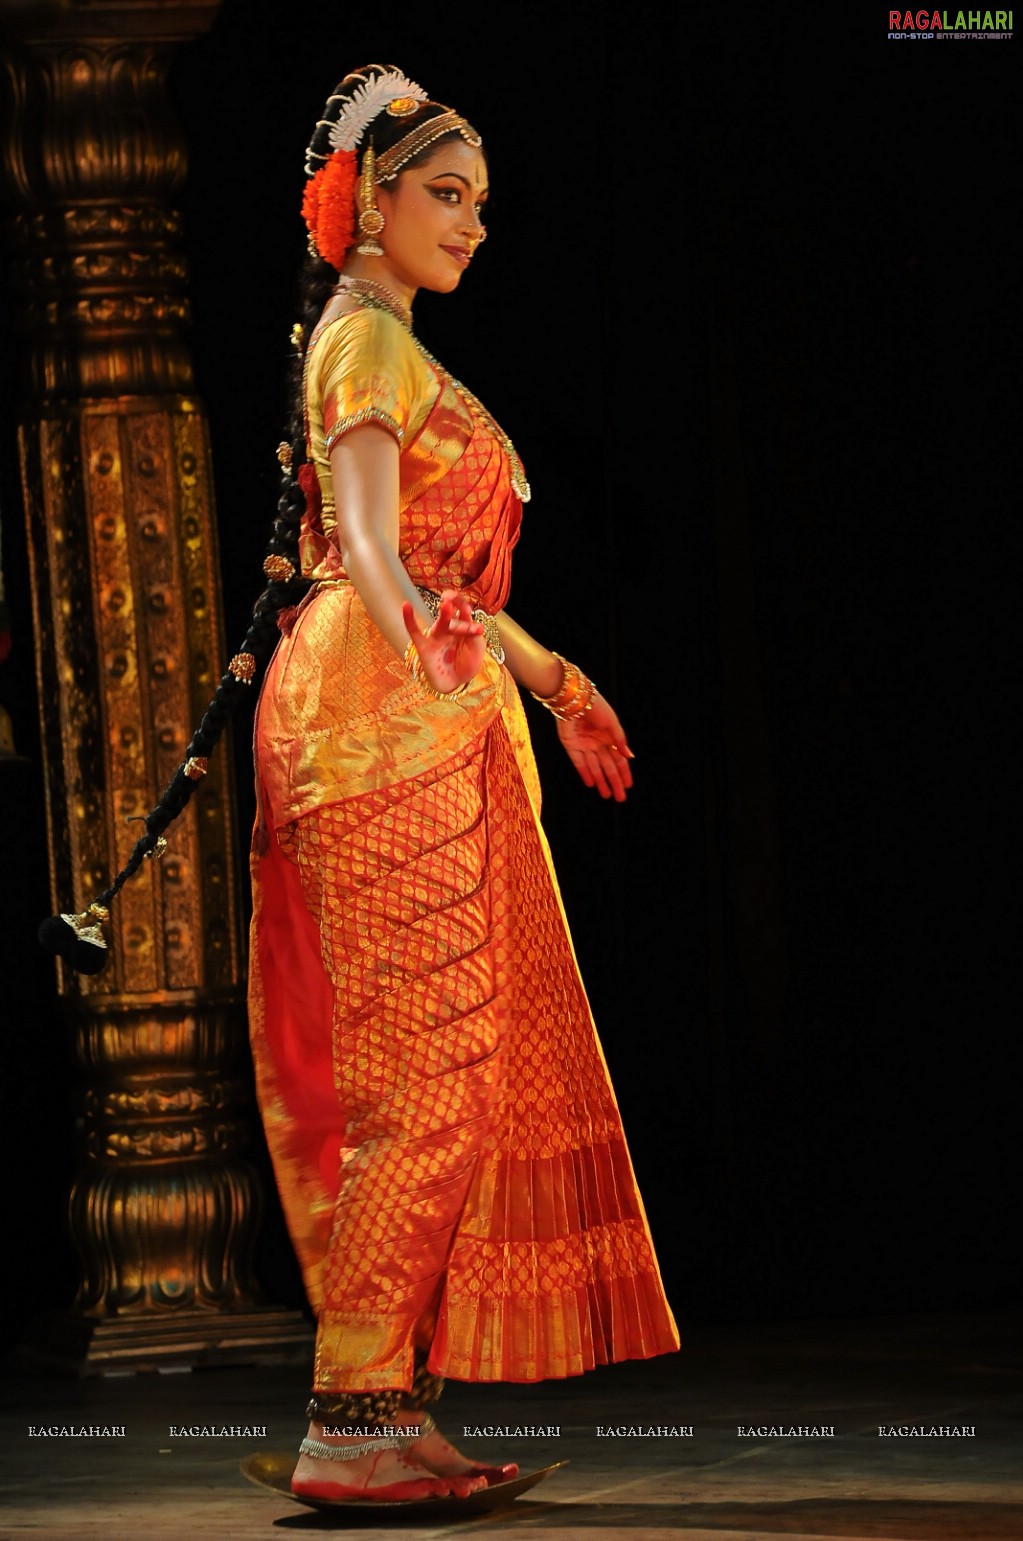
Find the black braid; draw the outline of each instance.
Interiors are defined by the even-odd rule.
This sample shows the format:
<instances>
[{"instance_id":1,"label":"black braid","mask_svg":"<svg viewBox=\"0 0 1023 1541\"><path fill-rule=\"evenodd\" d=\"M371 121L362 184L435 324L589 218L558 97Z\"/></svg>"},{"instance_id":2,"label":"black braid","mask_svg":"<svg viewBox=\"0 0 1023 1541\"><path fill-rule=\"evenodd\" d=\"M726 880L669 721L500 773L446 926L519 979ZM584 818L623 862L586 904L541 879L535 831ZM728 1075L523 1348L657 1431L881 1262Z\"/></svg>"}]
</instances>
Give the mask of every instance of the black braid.
<instances>
[{"instance_id":1,"label":"black braid","mask_svg":"<svg viewBox=\"0 0 1023 1541\"><path fill-rule=\"evenodd\" d=\"M199 783L186 773L186 764L192 758L207 758L221 738L233 710L245 692L260 682L280 637L278 618L282 611L299 603L311 586L301 575L299 538L307 501L297 475L307 460L304 391L305 350L337 278L336 270L311 251L304 261L299 286L301 333L293 354L289 380L290 396L286 436L291 449L291 465L283 465L275 519L266 555L286 557L293 565L292 576L269 582L254 606L251 624L238 651L253 656L256 669L251 681L244 682L227 670L187 748L184 762L178 767L154 808L144 817L145 831L109 887L94 899L90 908L105 909L158 846L159 838L186 808ZM346 76L329 98L321 120L317 124L307 150L306 171L309 176L330 156L329 131L352 92L375 75L392 70L392 66L369 65ZM105 953L85 939L58 917L50 917L39 929L42 943L82 972L93 973L105 963ZM373 122L373 137L378 154L406 135L414 125L445 110L436 103L423 103L414 117L393 118L382 112Z\"/></svg>"},{"instance_id":2,"label":"black braid","mask_svg":"<svg viewBox=\"0 0 1023 1541\"><path fill-rule=\"evenodd\" d=\"M155 848L160 836L183 812L200 783L186 775L185 766L190 758L208 758L223 734L231 714L245 691L259 684L279 639L278 616L283 610L297 604L309 589L309 581L300 577L299 535L307 501L297 476L307 459L305 426L304 373L305 348L336 280L336 271L312 251L305 258L299 281L300 336L298 346L293 347L289 379L289 408L285 435L291 450L291 465L282 465L277 512L265 555L283 556L292 562L295 575L283 581L270 581L254 606L252 621L238 652L252 654L257 670L250 685L226 671L187 748L184 762L178 767L154 808L145 816L146 833L136 842L128 859L111 884L92 902L106 908ZM310 144L310 152L329 148L328 131L344 105L345 87L353 88L367 78L367 71L358 71L345 78L328 103Z\"/></svg>"},{"instance_id":3,"label":"black braid","mask_svg":"<svg viewBox=\"0 0 1023 1541\"><path fill-rule=\"evenodd\" d=\"M238 652L252 654L257 665L252 684L261 679L281 635L276 621L281 611L298 603L309 589L309 581L300 576L299 534L306 501L296 475L305 458L304 424L300 439L292 438L292 468L282 470L277 516L266 554L284 556L293 563L294 575L278 582L272 579L255 604L250 625ZM155 807L145 817L146 832L135 844L129 858L108 889L93 902L106 907L155 847L160 836L183 812L199 784L186 774L185 765L192 757L208 757L217 744L237 703L250 687L228 670L221 678L217 690L187 748L184 762L178 767ZM302 408L299 400L298 417L302 421ZM290 427L294 429L294 410Z\"/></svg>"}]
</instances>

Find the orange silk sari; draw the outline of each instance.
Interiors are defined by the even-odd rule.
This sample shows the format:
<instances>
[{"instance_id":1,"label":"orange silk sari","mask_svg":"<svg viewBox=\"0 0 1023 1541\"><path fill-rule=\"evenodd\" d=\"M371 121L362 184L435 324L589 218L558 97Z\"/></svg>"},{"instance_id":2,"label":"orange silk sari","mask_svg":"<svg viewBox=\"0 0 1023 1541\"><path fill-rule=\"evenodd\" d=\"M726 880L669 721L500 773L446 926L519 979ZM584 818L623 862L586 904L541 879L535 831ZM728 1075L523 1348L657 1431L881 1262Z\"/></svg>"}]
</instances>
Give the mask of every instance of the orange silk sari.
<instances>
[{"instance_id":1,"label":"orange silk sari","mask_svg":"<svg viewBox=\"0 0 1023 1541\"><path fill-rule=\"evenodd\" d=\"M325 328L306 380L310 443L317 476L303 538L304 569L319 580L267 671L256 723L256 752L261 811L253 844L250 1024L261 1110L286 1218L318 1324L314 1386L322 1392L408 1389L418 1348L434 1373L469 1380L533 1381L678 1348L611 1085L581 982L539 814L539 791L523 708L509 672L490 655L467 693L456 701L427 699L376 630L342 568L334 536L328 460L331 436L371 417L386 424L401 444L401 557L415 583L463 588L492 614L505 604L520 513L507 446L441 369L423 358L393 317L362 312Z\"/></svg>"}]
</instances>

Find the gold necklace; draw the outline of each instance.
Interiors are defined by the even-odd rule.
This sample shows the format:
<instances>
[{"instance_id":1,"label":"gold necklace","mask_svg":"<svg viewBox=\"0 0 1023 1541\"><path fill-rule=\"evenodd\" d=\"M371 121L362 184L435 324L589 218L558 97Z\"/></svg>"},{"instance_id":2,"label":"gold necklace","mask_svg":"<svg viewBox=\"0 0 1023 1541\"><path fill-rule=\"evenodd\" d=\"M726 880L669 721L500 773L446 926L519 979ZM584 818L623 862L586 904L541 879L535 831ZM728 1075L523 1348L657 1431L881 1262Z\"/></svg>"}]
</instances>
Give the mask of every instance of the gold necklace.
<instances>
[{"instance_id":1,"label":"gold necklace","mask_svg":"<svg viewBox=\"0 0 1023 1541\"><path fill-rule=\"evenodd\" d=\"M369 308L383 310L405 327L419 353L451 386L474 418L483 423L498 440L509 459L513 489L523 503L529 501L531 492L521 460L510 438L476 396L430 353L412 331L412 312L407 305L382 284L376 281L342 275L332 292L339 295L350 294L357 302Z\"/></svg>"},{"instance_id":2,"label":"gold necklace","mask_svg":"<svg viewBox=\"0 0 1023 1541\"><path fill-rule=\"evenodd\" d=\"M357 301L361 300L384 310L390 314L411 332L412 322L412 313L410 307L384 285L374 280L341 275L331 294L343 296L350 293Z\"/></svg>"}]
</instances>

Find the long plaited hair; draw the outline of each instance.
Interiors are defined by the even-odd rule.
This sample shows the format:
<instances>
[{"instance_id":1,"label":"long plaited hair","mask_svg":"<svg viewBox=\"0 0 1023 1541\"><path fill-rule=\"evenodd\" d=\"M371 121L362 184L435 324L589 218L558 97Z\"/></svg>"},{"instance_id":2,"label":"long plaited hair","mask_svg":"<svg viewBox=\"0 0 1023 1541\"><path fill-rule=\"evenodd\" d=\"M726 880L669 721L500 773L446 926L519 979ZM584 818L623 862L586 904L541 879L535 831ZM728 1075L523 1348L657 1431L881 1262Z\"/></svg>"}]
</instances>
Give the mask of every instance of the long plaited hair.
<instances>
[{"instance_id":1,"label":"long plaited hair","mask_svg":"<svg viewBox=\"0 0 1023 1541\"><path fill-rule=\"evenodd\" d=\"M41 944L81 973L96 974L104 967L108 954L101 928L114 898L147 858L162 851L164 833L185 809L202 777L202 768L223 734L233 710L247 690L261 680L280 637L278 620L282 612L300 603L310 585L301 575L299 537L307 503L299 475L307 461L303 386L305 349L337 278L337 271L310 247L298 279L300 320L294 331L285 442L279 455L281 472L276 515L263 566L270 580L256 602L248 630L189 743L185 755L159 800L144 819L145 831L109 887L99 894L82 914L50 916L38 929ZM306 150L305 174L310 178L331 157L330 131L354 92L382 74L395 73L395 66L373 64L351 72L332 90ZM425 100L410 114L395 118L383 110L369 125L377 155L392 147L414 128L448 109ZM428 156L444 136L406 164L410 169Z\"/></svg>"}]
</instances>

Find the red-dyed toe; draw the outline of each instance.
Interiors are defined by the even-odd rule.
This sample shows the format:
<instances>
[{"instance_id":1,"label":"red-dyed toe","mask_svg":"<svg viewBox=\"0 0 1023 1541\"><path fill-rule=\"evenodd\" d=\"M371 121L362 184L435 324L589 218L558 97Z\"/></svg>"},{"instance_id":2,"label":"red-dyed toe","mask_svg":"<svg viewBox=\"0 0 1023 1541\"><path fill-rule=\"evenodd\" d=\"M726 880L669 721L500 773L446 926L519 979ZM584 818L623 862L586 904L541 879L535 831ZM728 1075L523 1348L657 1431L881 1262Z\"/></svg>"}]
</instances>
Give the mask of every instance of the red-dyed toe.
<instances>
[{"instance_id":1,"label":"red-dyed toe","mask_svg":"<svg viewBox=\"0 0 1023 1541\"><path fill-rule=\"evenodd\" d=\"M460 1498L467 1497L491 1484L485 1479L481 1481L482 1473L473 1471L468 1473L449 1477L445 1479L451 1483L453 1496Z\"/></svg>"},{"instance_id":2,"label":"red-dyed toe","mask_svg":"<svg viewBox=\"0 0 1023 1541\"><path fill-rule=\"evenodd\" d=\"M482 1476L486 1479L487 1485L492 1487L513 1480L518 1476L520 1468L517 1463L511 1463L500 1466L479 1466L474 1468L473 1475Z\"/></svg>"}]
</instances>

